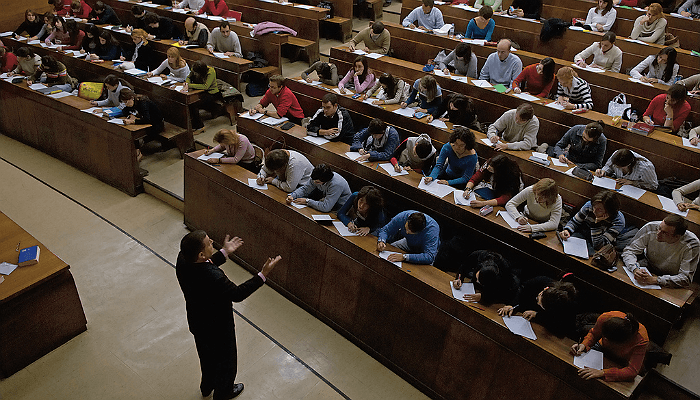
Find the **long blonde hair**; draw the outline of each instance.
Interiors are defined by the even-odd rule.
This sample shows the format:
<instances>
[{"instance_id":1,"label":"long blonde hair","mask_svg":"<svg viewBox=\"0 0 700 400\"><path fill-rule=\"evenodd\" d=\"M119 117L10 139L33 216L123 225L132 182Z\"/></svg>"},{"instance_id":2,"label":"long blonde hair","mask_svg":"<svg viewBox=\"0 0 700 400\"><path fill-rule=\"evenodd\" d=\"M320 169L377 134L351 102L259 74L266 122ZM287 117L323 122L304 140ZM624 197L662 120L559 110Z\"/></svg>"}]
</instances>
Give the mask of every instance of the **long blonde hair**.
<instances>
[{"instance_id":1,"label":"long blonde hair","mask_svg":"<svg viewBox=\"0 0 700 400\"><path fill-rule=\"evenodd\" d=\"M167 57L168 56L175 57L176 59L175 65L171 65L169 61L168 64L171 68L175 69L179 69L185 67L186 63L186 62L181 56L179 50L175 47L170 47L166 52Z\"/></svg>"},{"instance_id":2,"label":"long blonde hair","mask_svg":"<svg viewBox=\"0 0 700 400\"><path fill-rule=\"evenodd\" d=\"M147 37L148 39L148 35L146 31L142 29L134 29L131 34L131 37L139 37L143 40L143 45L146 45L148 42Z\"/></svg>"},{"instance_id":3,"label":"long blonde hair","mask_svg":"<svg viewBox=\"0 0 700 400\"><path fill-rule=\"evenodd\" d=\"M238 147L240 143L240 139L239 135L235 129L231 130L232 129L222 129L217 132L213 138L213 141L220 144L225 145L233 146L234 148Z\"/></svg>"},{"instance_id":4,"label":"long blonde hair","mask_svg":"<svg viewBox=\"0 0 700 400\"><path fill-rule=\"evenodd\" d=\"M420 79L419 87L420 91L424 91L424 95L426 96L428 102L432 102L437 96L437 83L434 77L430 75L426 75Z\"/></svg>"}]
</instances>

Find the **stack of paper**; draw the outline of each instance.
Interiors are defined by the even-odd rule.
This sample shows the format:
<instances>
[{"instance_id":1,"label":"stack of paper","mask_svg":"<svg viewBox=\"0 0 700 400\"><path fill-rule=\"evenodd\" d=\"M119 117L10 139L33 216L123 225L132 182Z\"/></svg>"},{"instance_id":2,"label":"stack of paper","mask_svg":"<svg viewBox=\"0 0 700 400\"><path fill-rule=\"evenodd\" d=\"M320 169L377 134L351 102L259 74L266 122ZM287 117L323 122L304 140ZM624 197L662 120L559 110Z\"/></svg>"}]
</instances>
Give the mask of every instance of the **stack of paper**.
<instances>
[{"instance_id":1,"label":"stack of paper","mask_svg":"<svg viewBox=\"0 0 700 400\"><path fill-rule=\"evenodd\" d=\"M673 200L663 196L659 195L657 195L658 198L661 204L663 209L668 212L674 213L680 215L684 217L687 217L688 213L688 211L681 212L675 204Z\"/></svg>"},{"instance_id":2,"label":"stack of paper","mask_svg":"<svg viewBox=\"0 0 700 400\"><path fill-rule=\"evenodd\" d=\"M277 125L282 123L288 121L288 118L285 117L279 118L268 117L263 119L259 122L270 125Z\"/></svg>"},{"instance_id":3,"label":"stack of paper","mask_svg":"<svg viewBox=\"0 0 700 400\"><path fill-rule=\"evenodd\" d=\"M414 112L415 114L415 109L406 107L408 108L398 108L393 111L394 113L405 116L409 117L413 117Z\"/></svg>"},{"instance_id":4,"label":"stack of paper","mask_svg":"<svg viewBox=\"0 0 700 400\"><path fill-rule=\"evenodd\" d=\"M634 285L641 288L646 289L660 290L662 286L656 285L647 285L641 284L635 279L634 274L634 273L630 271L625 267L622 268L629 278ZM646 272L649 273L648 269L644 267L639 267L642 269Z\"/></svg>"},{"instance_id":5,"label":"stack of paper","mask_svg":"<svg viewBox=\"0 0 700 400\"><path fill-rule=\"evenodd\" d=\"M497 216L501 216L504 220L511 228L516 229L516 228L521 225L506 211L501 210L497 212Z\"/></svg>"},{"instance_id":6,"label":"stack of paper","mask_svg":"<svg viewBox=\"0 0 700 400\"><path fill-rule=\"evenodd\" d=\"M395 253L387 251L383 251L379 253L379 256L384 259L387 260L389 255L394 254L402 254L400 253ZM402 268L402 262L398 261L391 262L400 268Z\"/></svg>"},{"instance_id":7,"label":"stack of paper","mask_svg":"<svg viewBox=\"0 0 700 400\"><path fill-rule=\"evenodd\" d=\"M610 178L604 177L600 177L594 176L592 184L595 186L601 187L606 189L615 190L617 184L615 180Z\"/></svg>"},{"instance_id":8,"label":"stack of paper","mask_svg":"<svg viewBox=\"0 0 700 400\"><path fill-rule=\"evenodd\" d=\"M585 259L589 259L588 247L585 239L574 237L570 237L566 240L559 239L563 244L564 253L577 257Z\"/></svg>"}]
</instances>

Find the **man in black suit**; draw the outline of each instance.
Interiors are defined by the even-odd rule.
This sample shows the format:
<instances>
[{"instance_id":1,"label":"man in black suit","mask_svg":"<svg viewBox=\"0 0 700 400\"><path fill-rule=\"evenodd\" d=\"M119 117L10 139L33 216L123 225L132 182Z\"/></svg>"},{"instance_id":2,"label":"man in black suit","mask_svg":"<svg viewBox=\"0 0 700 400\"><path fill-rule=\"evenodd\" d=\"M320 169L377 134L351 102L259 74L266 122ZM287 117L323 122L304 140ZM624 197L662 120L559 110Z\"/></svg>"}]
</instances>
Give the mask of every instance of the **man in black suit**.
<instances>
[{"instance_id":1,"label":"man in black suit","mask_svg":"<svg viewBox=\"0 0 700 400\"><path fill-rule=\"evenodd\" d=\"M241 302L264 284L266 277L280 260L280 256L268 259L263 266L262 271L239 286L232 283L218 266L224 263L227 257L243 244L242 238L226 236L221 251L214 250L213 242L204 231L199 230L187 234L181 241L176 267L176 275L186 301L187 316L190 332L193 334L200 362L202 377L200 388L203 396L209 396L214 390L214 400L222 400L234 398L243 391L243 383L234 384L237 368L237 354L234 322L231 302Z\"/></svg>"}]
</instances>

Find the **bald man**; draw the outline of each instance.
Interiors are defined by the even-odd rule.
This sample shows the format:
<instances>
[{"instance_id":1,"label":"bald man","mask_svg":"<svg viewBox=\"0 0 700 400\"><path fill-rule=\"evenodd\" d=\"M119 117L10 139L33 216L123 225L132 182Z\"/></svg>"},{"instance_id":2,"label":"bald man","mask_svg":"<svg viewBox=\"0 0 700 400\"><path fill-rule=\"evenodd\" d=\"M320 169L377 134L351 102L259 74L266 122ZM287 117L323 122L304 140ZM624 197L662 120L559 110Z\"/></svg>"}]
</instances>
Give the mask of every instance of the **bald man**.
<instances>
[{"instance_id":1,"label":"bald man","mask_svg":"<svg viewBox=\"0 0 700 400\"><path fill-rule=\"evenodd\" d=\"M488 81L492 84L502 84L507 87L510 87L512 82L522 71L522 62L519 57L511 53L511 41L507 39L501 39L498 44L496 52L489 55L480 73L479 79Z\"/></svg>"},{"instance_id":2,"label":"bald man","mask_svg":"<svg viewBox=\"0 0 700 400\"><path fill-rule=\"evenodd\" d=\"M183 46L188 45L193 45L204 48L207 45L210 33L208 29L204 24L195 21L194 17L190 17L185 20L185 37L178 43Z\"/></svg>"}]
</instances>

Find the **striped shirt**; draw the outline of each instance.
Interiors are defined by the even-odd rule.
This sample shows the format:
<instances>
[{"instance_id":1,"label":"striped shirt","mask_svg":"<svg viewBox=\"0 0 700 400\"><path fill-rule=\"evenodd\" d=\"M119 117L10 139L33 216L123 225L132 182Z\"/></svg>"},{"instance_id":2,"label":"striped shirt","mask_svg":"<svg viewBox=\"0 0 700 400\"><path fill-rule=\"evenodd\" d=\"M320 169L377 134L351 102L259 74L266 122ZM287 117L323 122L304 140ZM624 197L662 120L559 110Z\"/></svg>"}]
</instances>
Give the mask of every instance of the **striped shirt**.
<instances>
[{"instance_id":1,"label":"striped shirt","mask_svg":"<svg viewBox=\"0 0 700 400\"><path fill-rule=\"evenodd\" d=\"M589 84L579 77L574 77L572 83L572 87L571 89L563 87L559 81L556 95L569 98L569 102L573 104L578 109L582 108L589 109L593 109L593 101Z\"/></svg>"},{"instance_id":2,"label":"striped shirt","mask_svg":"<svg viewBox=\"0 0 700 400\"><path fill-rule=\"evenodd\" d=\"M608 244L614 244L618 236L625 226L625 219L622 213L618 211L614 218L608 218L604 220L596 222L596 219L591 201L588 201L575 215L567 224L564 228L572 234L578 230L590 229L591 241L595 250L599 249Z\"/></svg>"},{"instance_id":3,"label":"striped shirt","mask_svg":"<svg viewBox=\"0 0 700 400\"><path fill-rule=\"evenodd\" d=\"M637 160L633 168L628 174L624 174L618 166L612 165L612 160L617 152L621 150L616 150L607 161L603 169L606 175L616 179L622 178L630 180L634 182L634 185L649 190L656 190L658 186L658 182L657 177L653 163L644 157L634 152L632 152Z\"/></svg>"}]
</instances>

